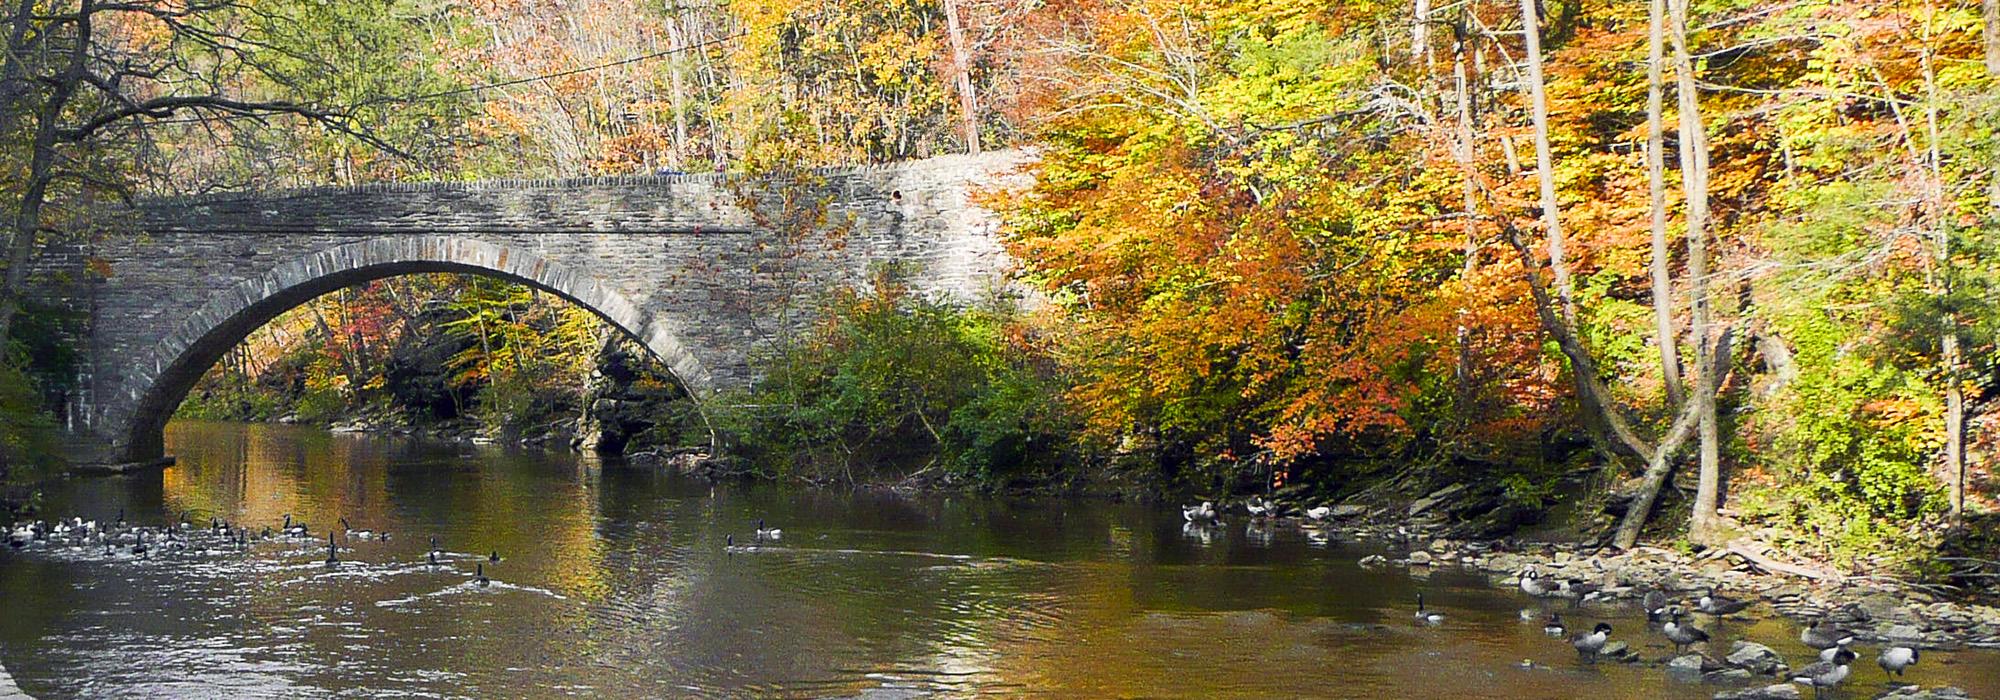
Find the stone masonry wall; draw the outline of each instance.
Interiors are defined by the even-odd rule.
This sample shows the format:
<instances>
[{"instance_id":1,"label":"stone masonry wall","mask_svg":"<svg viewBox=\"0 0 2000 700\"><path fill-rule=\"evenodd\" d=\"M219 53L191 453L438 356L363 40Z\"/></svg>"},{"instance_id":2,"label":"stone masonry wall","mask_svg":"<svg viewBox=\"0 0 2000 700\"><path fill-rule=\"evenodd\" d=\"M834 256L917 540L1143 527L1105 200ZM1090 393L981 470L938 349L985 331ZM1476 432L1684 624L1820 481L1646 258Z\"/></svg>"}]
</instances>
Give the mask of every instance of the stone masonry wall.
<instances>
[{"instance_id":1,"label":"stone masonry wall","mask_svg":"<svg viewBox=\"0 0 2000 700\"><path fill-rule=\"evenodd\" d=\"M107 217L109 229L136 232L99 236L88 251L110 274L81 274L72 266L51 279L86 280L49 293L89 306L83 349L87 367L67 411L72 431L116 461L160 457L159 430L195 380L244 335L288 308L340 287L398 274L447 270L487 274L535 284L593 309L645 344L699 396L751 380L750 354L786 321L774 311L843 284L862 283L877 264L898 263L921 292L970 299L1007 291L1011 263L997 237L997 220L975 202L977 192L1023 186L1030 153L1006 151L976 156L951 156L900 164L829 170L789 183L708 174L468 183L415 183L146 201Z\"/></svg>"}]
</instances>

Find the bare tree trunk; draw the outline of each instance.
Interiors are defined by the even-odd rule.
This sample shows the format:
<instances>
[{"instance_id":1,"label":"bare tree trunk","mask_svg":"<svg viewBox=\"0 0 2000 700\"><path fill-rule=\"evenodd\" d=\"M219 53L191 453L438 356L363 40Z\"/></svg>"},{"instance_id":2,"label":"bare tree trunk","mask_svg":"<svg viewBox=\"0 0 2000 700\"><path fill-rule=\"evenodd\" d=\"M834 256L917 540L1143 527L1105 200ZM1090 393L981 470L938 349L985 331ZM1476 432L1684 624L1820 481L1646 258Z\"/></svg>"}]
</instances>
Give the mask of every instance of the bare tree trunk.
<instances>
[{"instance_id":1,"label":"bare tree trunk","mask_svg":"<svg viewBox=\"0 0 2000 700\"><path fill-rule=\"evenodd\" d=\"M1667 237L1668 218L1664 172L1663 103L1665 0L1650 0L1647 118L1648 122L1647 161L1650 191L1652 256L1650 266L1656 343L1660 355L1664 390L1669 407L1679 405L1684 397L1680 375L1680 361L1674 323L1669 264L1670 252Z\"/></svg>"},{"instance_id":2,"label":"bare tree trunk","mask_svg":"<svg viewBox=\"0 0 2000 700\"><path fill-rule=\"evenodd\" d=\"M1428 35L1432 0L1414 0L1412 18L1411 41L1410 53L1412 61L1421 61L1428 67L1430 63L1430 53L1428 49Z\"/></svg>"},{"instance_id":3,"label":"bare tree trunk","mask_svg":"<svg viewBox=\"0 0 2000 700\"><path fill-rule=\"evenodd\" d=\"M1720 490L1719 437L1714 402L1717 357L1713 357L1709 339L1711 319L1706 243L1709 218L1708 195L1708 151L1706 133L1699 106L1699 93L1687 36L1689 0L1671 0L1669 33L1674 47L1680 126L1681 173L1684 197L1691 303L1691 334L1695 342L1694 385L1691 390L1699 423L1700 463L1697 493L1690 522L1690 535L1697 541L1705 541L1713 532Z\"/></svg>"},{"instance_id":4,"label":"bare tree trunk","mask_svg":"<svg viewBox=\"0 0 2000 700\"><path fill-rule=\"evenodd\" d=\"M2000 77L2000 0L1982 0L1984 51L1985 63L1988 73Z\"/></svg>"},{"instance_id":5,"label":"bare tree trunk","mask_svg":"<svg viewBox=\"0 0 2000 700\"><path fill-rule=\"evenodd\" d=\"M1940 297L1950 296L1954 283L1951 237L1947 223L1948 209L1941 159L1937 77L1928 30L1920 58L1925 87L1925 122L1927 146L1924 165L1929 179L1925 214L1934 238L1935 269L1931 285ZM1958 336L1958 320L1950 309L1940 312L1940 356L1946 399L1946 470L1950 477L1952 518L1955 523L1963 523L1967 485L1967 466L1965 456L1965 405L1962 353Z\"/></svg>"},{"instance_id":6,"label":"bare tree trunk","mask_svg":"<svg viewBox=\"0 0 2000 700\"><path fill-rule=\"evenodd\" d=\"M1561 226L1548 124L1548 113L1540 38L1540 25L1536 5L1538 0L1521 0L1521 8L1528 74L1526 78L1532 110L1538 181L1540 188L1540 204L1556 294L1561 303L1561 311L1566 322L1573 328L1576 323L1576 308L1566 256L1566 238Z\"/></svg>"},{"instance_id":7,"label":"bare tree trunk","mask_svg":"<svg viewBox=\"0 0 2000 700\"><path fill-rule=\"evenodd\" d=\"M688 138L687 103L684 72L684 57L679 54L689 45L684 33L684 13L677 10L666 18L666 31L669 42L669 48L674 54L668 66L670 106L673 111L674 136L669 153L670 167L677 171L684 170Z\"/></svg>"},{"instance_id":8,"label":"bare tree trunk","mask_svg":"<svg viewBox=\"0 0 2000 700\"><path fill-rule=\"evenodd\" d=\"M958 4L956 0L943 0L943 7L947 22L948 37L952 48L954 71L960 100L962 125L966 152L977 155L981 150L977 113L976 96L969 68L969 51L962 29Z\"/></svg>"},{"instance_id":9,"label":"bare tree trunk","mask_svg":"<svg viewBox=\"0 0 2000 700\"><path fill-rule=\"evenodd\" d=\"M1471 87L1467 66L1467 54L1475 50L1472 37L1465 37L1470 28L1461 28L1461 37L1454 58L1454 74L1456 130L1453 152L1463 180L1464 247L1460 282L1469 284L1477 265L1479 247L1478 232L1477 183L1475 170L1476 140L1473 123ZM1457 356L1455 371L1458 411L1461 418L1465 418L1471 395L1470 311L1462 304L1459 310L1456 332Z\"/></svg>"}]
</instances>

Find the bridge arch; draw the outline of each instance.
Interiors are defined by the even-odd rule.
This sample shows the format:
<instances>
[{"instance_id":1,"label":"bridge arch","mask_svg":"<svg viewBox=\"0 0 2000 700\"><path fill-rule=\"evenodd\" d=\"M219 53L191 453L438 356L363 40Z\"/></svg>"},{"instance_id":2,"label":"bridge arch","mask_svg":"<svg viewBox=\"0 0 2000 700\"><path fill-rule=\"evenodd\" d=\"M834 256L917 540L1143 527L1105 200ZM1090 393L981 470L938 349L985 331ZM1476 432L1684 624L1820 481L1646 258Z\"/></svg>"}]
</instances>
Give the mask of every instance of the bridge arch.
<instances>
[{"instance_id":1,"label":"bridge arch","mask_svg":"<svg viewBox=\"0 0 2000 700\"><path fill-rule=\"evenodd\" d=\"M714 390L710 372L682 341L673 323L649 312L601 280L522 249L464 237L429 235L395 235L346 243L299 257L217 292L142 356L146 358L130 369L134 396L123 444L126 461L148 461L163 457L163 427L198 380L227 352L255 330L282 313L329 292L378 279L408 274L442 272L482 275L530 285L588 309L646 347L699 402Z\"/></svg>"}]
</instances>

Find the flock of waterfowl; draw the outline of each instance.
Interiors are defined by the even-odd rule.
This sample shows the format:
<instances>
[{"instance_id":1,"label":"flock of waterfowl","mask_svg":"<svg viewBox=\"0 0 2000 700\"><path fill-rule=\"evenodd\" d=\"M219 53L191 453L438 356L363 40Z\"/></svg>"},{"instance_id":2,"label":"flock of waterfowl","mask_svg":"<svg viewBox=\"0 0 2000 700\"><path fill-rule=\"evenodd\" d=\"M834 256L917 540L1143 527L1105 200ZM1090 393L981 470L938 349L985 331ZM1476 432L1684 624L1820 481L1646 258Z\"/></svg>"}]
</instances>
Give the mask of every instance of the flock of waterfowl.
<instances>
[{"instance_id":1,"label":"flock of waterfowl","mask_svg":"<svg viewBox=\"0 0 2000 700\"><path fill-rule=\"evenodd\" d=\"M1660 623L1659 632L1681 654L1693 646L1711 642L1711 635L1688 620L1691 611L1683 604L1691 604L1694 611L1718 618L1743 611L1751 604L1706 591L1691 600L1675 600L1664 591L1652 590L1644 594L1640 600L1648 621ZM1850 676L1852 663L1860 656L1851 648L1857 636L1821 618L1801 629L1798 641L1819 653L1816 660L1786 675L1793 682L1813 688L1817 697L1820 690L1836 688ZM1596 598L1596 588L1578 580L1553 581L1543 575L1531 565L1519 574L1519 590L1530 597L1569 599L1573 606ZM1876 661L1886 675L1900 676L1920 659L1920 651L1910 646L1892 645L1881 648ZM1593 659L1609 643L1610 624L1599 622L1588 632L1568 638L1576 650L1587 659ZM1549 613L1543 630L1554 637L1568 633L1559 613ZM1533 609L1523 609L1522 618L1530 621L1539 615Z\"/></svg>"},{"instance_id":2,"label":"flock of waterfowl","mask_svg":"<svg viewBox=\"0 0 2000 700\"><path fill-rule=\"evenodd\" d=\"M256 529L211 516L205 527L194 523L185 511L177 521L161 526L129 524L122 508L115 519L103 522L77 517L50 522L41 520L14 523L6 529L6 544L13 549L71 550L112 559L166 559L178 557L199 558L214 555L245 552L260 543L272 542L294 546L316 546L321 540L308 525L287 514L275 530L268 526ZM391 538L390 532L353 528L346 518L338 518L340 528L325 531L325 567L340 568L342 544L351 549L355 542L388 542ZM433 535L423 566L450 567L453 559L479 558L475 555L456 556L443 550ZM483 566L502 561L496 549L481 561L476 561L471 583L484 588L492 583Z\"/></svg>"},{"instance_id":3,"label":"flock of waterfowl","mask_svg":"<svg viewBox=\"0 0 2000 700\"><path fill-rule=\"evenodd\" d=\"M1663 590L1645 592L1640 601L1649 623L1658 623L1658 633L1675 648L1677 656L1711 641L1710 633L1694 624L1692 612L1719 618L1742 612L1750 606L1750 602L1731 599L1707 590L1689 599L1675 599ZM1785 678L1819 692L1838 688L1851 674L1851 665L1860 655L1851 648L1857 637L1822 618L1801 629L1798 641L1819 653L1813 662L1789 672ZM1612 642L1613 625L1602 621L1573 634L1560 613L1525 609L1520 612L1523 622L1542 622L1545 635L1566 639L1584 661L1594 661ZM1568 600L1573 608L1601 598L1600 585L1580 579L1552 579L1530 564L1518 574L1518 589L1531 598ZM1922 653L1915 647L1891 644L1880 649L1875 662L1887 676L1900 676L1919 661ZM1181 506L1183 518L1191 528L1221 523L1221 513L1212 502ZM1443 624L1445 614L1426 607L1423 593L1417 593L1413 621L1426 625ZM1277 504L1254 497L1243 508L1254 518L1273 518L1279 513ZM1332 512L1329 505L1303 510L1308 523L1324 522Z\"/></svg>"}]
</instances>

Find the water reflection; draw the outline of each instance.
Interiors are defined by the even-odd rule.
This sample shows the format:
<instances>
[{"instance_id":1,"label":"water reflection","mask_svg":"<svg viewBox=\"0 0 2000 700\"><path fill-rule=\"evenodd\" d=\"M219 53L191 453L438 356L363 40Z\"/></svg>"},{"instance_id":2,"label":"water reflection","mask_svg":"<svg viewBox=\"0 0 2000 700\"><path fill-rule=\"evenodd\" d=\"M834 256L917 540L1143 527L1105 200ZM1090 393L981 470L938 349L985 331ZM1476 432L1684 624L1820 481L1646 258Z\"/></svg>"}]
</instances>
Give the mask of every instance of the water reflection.
<instances>
[{"instance_id":1,"label":"water reflection","mask_svg":"<svg viewBox=\"0 0 2000 700\"><path fill-rule=\"evenodd\" d=\"M180 423L167 436L180 464L160 475L67 482L52 496L58 511L156 524L182 516L275 527L288 513L312 526L314 538L260 543L250 553L140 560L71 553L0 554L0 659L28 691L42 698L232 696L656 697L660 696L887 697L963 696L1124 697L1497 697L1708 698L1718 687L1669 680L1660 668L1578 663L1570 648L1516 615L1525 598L1446 568L1423 579L1356 566L1363 549L1293 525L1243 522L1188 527L1175 511L1068 499L1008 500L720 485L549 454L338 435L286 427ZM1911 682L1957 684L1985 697L2000 697L2000 655L1938 652L1910 672ZM1632 609L1564 610L1573 625L1608 617L1650 659L1670 650ZM1782 622L1711 625L1717 640L1756 637L1803 664L1806 654ZM390 533L388 541L343 541L339 568L324 567L324 533L339 520ZM746 543L758 517L786 530L785 539L734 554L722 550L726 534ZM1435 628L1410 624L1417 590L1448 619ZM485 565L493 586L472 585L474 566L496 550L503 561ZM441 566L425 562L431 536L448 552ZM1855 683L1874 691L1881 683L1858 666Z\"/></svg>"}]
</instances>

